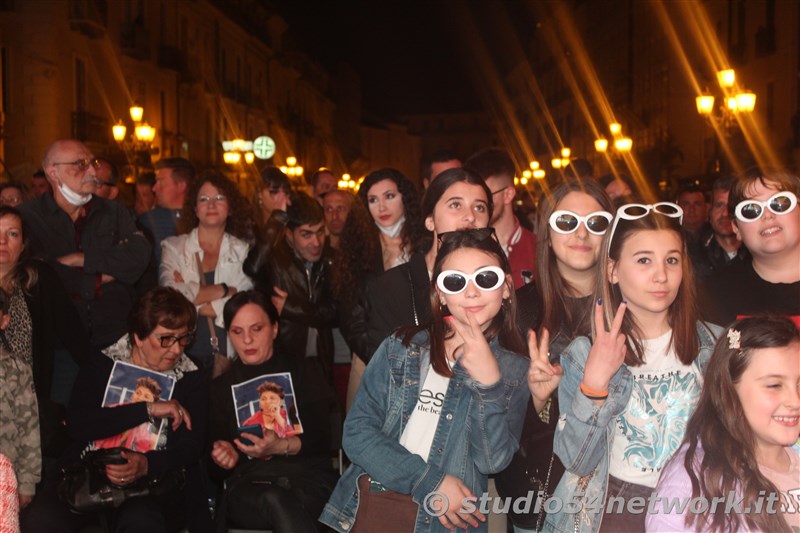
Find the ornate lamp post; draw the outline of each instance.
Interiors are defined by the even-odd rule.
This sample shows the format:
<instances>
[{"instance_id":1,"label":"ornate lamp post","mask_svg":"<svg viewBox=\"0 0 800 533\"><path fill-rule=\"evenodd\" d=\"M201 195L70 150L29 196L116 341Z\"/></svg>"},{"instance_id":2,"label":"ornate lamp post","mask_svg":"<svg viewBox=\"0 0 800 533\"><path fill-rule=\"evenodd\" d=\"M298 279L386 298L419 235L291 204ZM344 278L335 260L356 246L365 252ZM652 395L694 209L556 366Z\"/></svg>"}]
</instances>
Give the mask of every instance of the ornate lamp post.
<instances>
[{"instance_id":1,"label":"ornate lamp post","mask_svg":"<svg viewBox=\"0 0 800 533\"><path fill-rule=\"evenodd\" d=\"M739 120L742 115L752 113L755 107L756 99L755 93L739 88L736 82L736 77L734 69L726 69L717 72L717 79L720 91L720 97L721 105L715 106L717 98L706 90L703 94L696 96L696 102L697 112L714 128L715 132L722 131L726 138L732 138L740 128ZM722 170L719 136L715 134L715 148L713 169L716 174Z\"/></svg>"},{"instance_id":2,"label":"ornate lamp post","mask_svg":"<svg viewBox=\"0 0 800 533\"><path fill-rule=\"evenodd\" d=\"M151 164L151 155L158 152L152 148L152 143L156 135L156 129L151 126L146 122L142 122L144 110L141 106L134 105L129 108L129 113L134 126L133 132L128 136L128 129L120 118L112 128L112 134L115 140L126 154L132 153L132 158L134 173L134 182L138 177L140 167L149 167Z\"/></svg>"}]
</instances>

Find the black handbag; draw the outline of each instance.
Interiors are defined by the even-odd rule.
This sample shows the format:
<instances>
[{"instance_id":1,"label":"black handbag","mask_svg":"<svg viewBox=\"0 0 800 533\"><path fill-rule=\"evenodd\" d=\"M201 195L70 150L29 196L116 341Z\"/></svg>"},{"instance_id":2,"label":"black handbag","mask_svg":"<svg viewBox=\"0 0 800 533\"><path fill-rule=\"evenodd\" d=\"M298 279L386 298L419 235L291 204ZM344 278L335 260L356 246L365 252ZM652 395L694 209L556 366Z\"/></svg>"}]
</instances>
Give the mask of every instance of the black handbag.
<instances>
[{"instance_id":1,"label":"black handbag","mask_svg":"<svg viewBox=\"0 0 800 533\"><path fill-rule=\"evenodd\" d=\"M513 498L526 497L531 490L533 495L529 512L522 514L510 509L509 518L514 525L521 528L541 531L546 513L542 510L535 514L536 505L543 509L545 502L553 493L565 470L560 460L553 451L553 442L558 412L557 399L554 395L549 407L549 422L542 421L534 410L532 401L529 402L519 449L506 469L495 477L495 482L500 496ZM540 490L545 497L538 503Z\"/></svg>"},{"instance_id":2,"label":"black handbag","mask_svg":"<svg viewBox=\"0 0 800 533\"><path fill-rule=\"evenodd\" d=\"M123 486L112 484L105 474L105 466L109 464L120 464L125 462L120 453L125 448L110 448L87 452L80 463L63 469L63 477L58 490L60 499L68 504L72 510L78 513L92 513L100 510L117 508L125 501L131 498L143 496L153 496L158 497L180 491L185 483L185 473L183 469L172 470L157 478L141 478L132 484Z\"/></svg>"}]
</instances>

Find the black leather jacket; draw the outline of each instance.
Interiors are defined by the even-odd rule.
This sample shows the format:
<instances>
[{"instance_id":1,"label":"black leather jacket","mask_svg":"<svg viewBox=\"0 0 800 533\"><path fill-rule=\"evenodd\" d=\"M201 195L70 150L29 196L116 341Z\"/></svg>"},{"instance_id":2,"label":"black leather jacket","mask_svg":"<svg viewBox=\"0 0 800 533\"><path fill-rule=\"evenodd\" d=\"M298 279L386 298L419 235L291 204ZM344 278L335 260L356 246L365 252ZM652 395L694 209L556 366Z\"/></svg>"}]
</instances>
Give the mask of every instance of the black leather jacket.
<instances>
[{"instance_id":1,"label":"black leather jacket","mask_svg":"<svg viewBox=\"0 0 800 533\"><path fill-rule=\"evenodd\" d=\"M332 376L333 352L332 328L337 326L336 307L331 291L330 280L332 257L331 249L326 246L320 260L315 263L305 263L283 239L279 239L273 247L270 243L262 243L252 249L243 266L244 272L252 278L256 289L269 295L273 294L272 287L276 286L288 293L279 322L279 333L275 343L277 349L300 360L307 356L306 347L310 327L318 331L316 353L328 377Z\"/></svg>"}]
</instances>

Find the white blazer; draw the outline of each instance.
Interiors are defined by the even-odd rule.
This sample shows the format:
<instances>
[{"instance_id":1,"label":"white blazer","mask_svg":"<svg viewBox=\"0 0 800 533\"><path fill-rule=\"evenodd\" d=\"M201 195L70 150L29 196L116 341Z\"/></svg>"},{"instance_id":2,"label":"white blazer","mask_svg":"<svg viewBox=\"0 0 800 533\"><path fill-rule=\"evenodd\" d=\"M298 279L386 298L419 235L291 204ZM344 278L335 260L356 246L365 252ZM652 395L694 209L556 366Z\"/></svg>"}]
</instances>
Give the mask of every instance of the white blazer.
<instances>
[{"instance_id":1,"label":"white blazer","mask_svg":"<svg viewBox=\"0 0 800 533\"><path fill-rule=\"evenodd\" d=\"M165 238L161 244L162 251L159 272L159 284L176 289L193 302L200 289L200 273L195 254L199 252L201 260L205 255L199 244L198 230L196 227L191 233ZM252 280L243 273L242 266L250 247L248 243L225 232L222 240L214 278L214 284L224 283L241 291L253 288ZM224 327L222 312L229 297L216 299L210 302L216 314L215 324L220 327ZM174 271L179 271L183 279L182 283L175 282Z\"/></svg>"}]
</instances>

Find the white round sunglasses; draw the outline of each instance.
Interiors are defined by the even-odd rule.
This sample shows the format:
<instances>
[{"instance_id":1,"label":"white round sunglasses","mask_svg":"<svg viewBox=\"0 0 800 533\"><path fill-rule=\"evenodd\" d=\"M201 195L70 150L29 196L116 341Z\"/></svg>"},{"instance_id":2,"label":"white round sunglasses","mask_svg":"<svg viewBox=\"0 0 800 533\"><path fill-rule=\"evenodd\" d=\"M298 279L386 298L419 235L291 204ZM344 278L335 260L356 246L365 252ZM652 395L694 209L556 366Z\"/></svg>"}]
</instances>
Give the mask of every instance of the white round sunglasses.
<instances>
[{"instance_id":1,"label":"white round sunglasses","mask_svg":"<svg viewBox=\"0 0 800 533\"><path fill-rule=\"evenodd\" d=\"M775 194L765 201L750 199L739 202L735 209L735 215L738 220L745 223L750 223L759 220L768 208L774 215L785 215L792 211L797 205L797 197L792 191L782 191Z\"/></svg>"},{"instance_id":2,"label":"white round sunglasses","mask_svg":"<svg viewBox=\"0 0 800 533\"><path fill-rule=\"evenodd\" d=\"M588 231L593 234L600 236L605 234L613 219L612 215L605 211L599 211L590 213L585 216L566 210L559 210L552 213L549 219L549 225L551 229L557 233L564 234L570 234L576 231L582 222Z\"/></svg>"},{"instance_id":3,"label":"white round sunglasses","mask_svg":"<svg viewBox=\"0 0 800 533\"><path fill-rule=\"evenodd\" d=\"M472 274L467 274L457 270L447 270L443 271L438 275L436 283L438 288L446 294L454 295L459 294L465 290L469 281L473 281L478 288L482 291L492 291L497 289L505 282L505 273L500 267L494 266L487 266L477 270Z\"/></svg>"}]
</instances>

